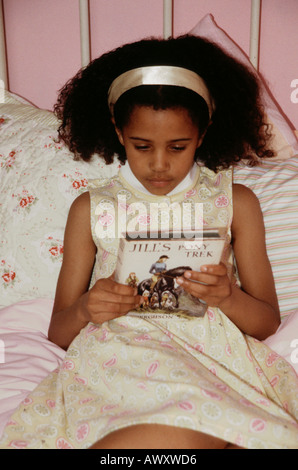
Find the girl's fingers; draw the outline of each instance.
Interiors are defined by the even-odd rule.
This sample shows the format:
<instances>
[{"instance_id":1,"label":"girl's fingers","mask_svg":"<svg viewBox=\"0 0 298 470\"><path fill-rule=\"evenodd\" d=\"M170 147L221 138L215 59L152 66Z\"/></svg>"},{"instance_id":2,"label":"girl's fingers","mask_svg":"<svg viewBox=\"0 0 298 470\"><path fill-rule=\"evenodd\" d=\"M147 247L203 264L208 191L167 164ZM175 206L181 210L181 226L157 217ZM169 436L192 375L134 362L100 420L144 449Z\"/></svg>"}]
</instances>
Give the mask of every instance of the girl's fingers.
<instances>
[{"instance_id":1,"label":"girl's fingers","mask_svg":"<svg viewBox=\"0 0 298 470\"><path fill-rule=\"evenodd\" d=\"M94 310L105 310L113 312L119 311L120 312L126 312L130 309L139 306L141 300L141 296L135 296L113 295L107 292L101 291L101 293L93 299L92 303Z\"/></svg>"},{"instance_id":2,"label":"girl's fingers","mask_svg":"<svg viewBox=\"0 0 298 470\"><path fill-rule=\"evenodd\" d=\"M231 287L230 282L227 275L227 271L225 265L210 265L201 267L201 272L189 271L185 272L183 276L177 279L177 283L183 287L188 293L205 301L209 304L216 304L229 295Z\"/></svg>"},{"instance_id":3,"label":"girl's fingers","mask_svg":"<svg viewBox=\"0 0 298 470\"><path fill-rule=\"evenodd\" d=\"M101 279L95 284L94 289L95 293L100 296L102 300L113 302L132 303L137 295L137 289L127 285L117 283L109 278L106 279Z\"/></svg>"},{"instance_id":4,"label":"girl's fingers","mask_svg":"<svg viewBox=\"0 0 298 470\"><path fill-rule=\"evenodd\" d=\"M218 276L213 275L209 274L197 273L189 273L189 276L186 272L177 282L186 286L189 285L189 286L194 283L200 283L210 285L217 285L221 282L221 278Z\"/></svg>"},{"instance_id":5,"label":"girl's fingers","mask_svg":"<svg viewBox=\"0 0 298 470\"><path fill-rule=\"evenodd\" d=\"M227 273L227 269L224 263L219 263L221 264L213 265L205 265L201 266L200 271L201 273L205 273L214 275L219 276L225 276Z\"/></svg>"},{"instance_id":6,"label":"girl's fingers","mask_svg":"<svg viewBox=\"0 0 298 470\"><path fill-rule=\"evenodd\" d=\"M115 281L110 277L111 278L104 278L100 279L96 282L95 286L105 291L117 294L128 295L136 295L137 293L137 289L127 285L118 283Z\"/></svg>"},{"instance_id":7,"label":"girl's fingers","mask_svg":"<svg viewBox=\"0 0 298 470\"><path fill-rule=\"evenodd\" d=\"M218 265L207 265L201 266L201 271L186 271L183 276L188 279L209 284L218 284L218 280L222 280L223 277L227 275L227 270L225 265L222 263Z\"/></svg>"},{"instance_id":8,"label":"girl's fingers","mask_svg":"<svg viewBox=\"0 0 298 470\"><path fill-rule=\"evenodd\" d=\"M141 300L141 296L137 294L137 289L131 287L126 285L118 284L110 278L98 280L91 290L89 292L88 305L88 309L92 315L101 315L105 313L110 314L115 314L119 315L127 313L129 311L139 307Z\"/></svg>"}]
</instances>

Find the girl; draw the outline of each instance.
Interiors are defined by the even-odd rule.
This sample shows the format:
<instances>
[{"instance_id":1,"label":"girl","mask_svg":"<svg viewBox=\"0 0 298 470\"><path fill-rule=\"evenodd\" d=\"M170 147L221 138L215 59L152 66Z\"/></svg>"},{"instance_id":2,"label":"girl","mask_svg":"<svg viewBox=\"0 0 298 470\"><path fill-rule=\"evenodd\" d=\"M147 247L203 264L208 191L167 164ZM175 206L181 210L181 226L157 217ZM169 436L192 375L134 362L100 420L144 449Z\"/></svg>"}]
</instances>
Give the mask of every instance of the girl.
<instances>
[{"instance_id":1,"label":"girl","mask_svg":"<svg viewBox=\"0 0 298 470\"><path fill-rule=\"evenodd\" d=\"M4 435L4 447L15 446L21 440L23 447L54 448L58 447L195 449L204 448L297 448L298 384L295 374L289 365L260 342L277 330L280 320L272 273L266 253L264 229L260 207L254 194L242 185L232 185L232 165L244 158L254 164L258 159L273 155L268 146L269 137L259 97L257 80L243 67L213 45L200 38L188 36L169 40L150 39L124 46L97 59L67 84L61 92L55 111L61 119L60 135L77 157L88 161L95 152L100 153L109 165L116 154L122 165L118 175L110 181L91 181L89 191L78 198L71 207L65 233L64 259L59 279L48 338L68 351L60 369L49 376L16 412ZM100 211L112 205L116 215L120 195L125 195L128 223L131 203L141 203L148 207L153 202L204 204L204 225L210 227L225 227L227 232L226 247L222 264L203 266L200 272L187 271L178 281L185 290L208 305L206 315L199 317L133 315L129 313L143 302L135 288L115 282L113 275L117 258L119 237L102 236ZM233 248L238 279L233 269L234 263L230 247ZM160 228L158 220L149 220Z\"/></svg>"}]
</instances>

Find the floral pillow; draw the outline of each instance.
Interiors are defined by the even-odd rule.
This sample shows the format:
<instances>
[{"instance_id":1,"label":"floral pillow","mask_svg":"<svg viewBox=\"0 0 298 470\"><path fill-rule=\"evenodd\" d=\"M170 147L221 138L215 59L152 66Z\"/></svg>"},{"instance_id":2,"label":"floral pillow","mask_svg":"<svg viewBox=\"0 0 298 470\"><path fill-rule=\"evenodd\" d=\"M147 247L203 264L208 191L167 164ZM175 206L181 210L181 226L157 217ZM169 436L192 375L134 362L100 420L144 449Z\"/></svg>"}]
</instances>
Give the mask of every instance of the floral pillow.
<instances>
[{"instance_id":1,"label":"floral pillow","mask_svg":"<svg viewBox=\"0 0 298 470\"><path fill-rule=\"evenodd\" d=\"M73 200L86 190L89 178L108 178L115 174L118 167L117 163L108 166L99 158L95 156L92 162L74 161L73 156L57 139L57 120L52 113L38 109L9 93L5 95L5 103L0 105L0 173L1 187L0 210L0 308L19 301L40 297L54 298L55 288L62 261L64 230L69 208Z\"/></svg>"}]
</instances>

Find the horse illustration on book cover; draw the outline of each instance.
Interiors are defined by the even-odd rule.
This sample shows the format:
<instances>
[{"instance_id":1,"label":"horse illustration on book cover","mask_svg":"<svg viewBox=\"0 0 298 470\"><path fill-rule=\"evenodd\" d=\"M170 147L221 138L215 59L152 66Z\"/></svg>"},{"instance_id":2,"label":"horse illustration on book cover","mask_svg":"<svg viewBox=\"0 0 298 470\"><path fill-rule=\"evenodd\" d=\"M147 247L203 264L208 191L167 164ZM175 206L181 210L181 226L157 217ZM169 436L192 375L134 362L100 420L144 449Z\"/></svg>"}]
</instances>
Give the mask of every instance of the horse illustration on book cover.
<instances>
[{"instance_id":1,"label":"horse illustration on book cover","mask_svg":"<svg viewBox=\"0 0 298 470\"><path fill-rule=\"evenodd\" d=\"M120 239L117 267L115 273L116 281L136 287L139 295L143 296L143 304L137 309L138 313L183 314L196 316L204 314L207 307L205 303L189 294L176 282L177 278L182 276L186 270L200 270L200 266L204 264L219 264L222 255L225 238L217 228L194 234L192 238L188 235L177 236L172 231L167 238L161 232L149 238L140 234L127 234Z\"/></svg>"}]
</instances>

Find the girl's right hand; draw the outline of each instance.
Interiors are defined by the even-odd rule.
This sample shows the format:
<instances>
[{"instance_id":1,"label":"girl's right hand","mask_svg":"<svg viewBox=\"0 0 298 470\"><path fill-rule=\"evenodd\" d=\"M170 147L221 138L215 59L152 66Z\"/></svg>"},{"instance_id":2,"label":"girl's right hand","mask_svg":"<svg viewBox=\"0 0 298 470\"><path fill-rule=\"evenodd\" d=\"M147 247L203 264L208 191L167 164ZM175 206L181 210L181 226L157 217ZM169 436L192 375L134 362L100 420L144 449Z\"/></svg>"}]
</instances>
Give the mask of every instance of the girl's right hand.
<instances>
[{"instance_id":1,"label":"girl's right hand","mask_svg":"<svg viewBox=\"0 0 298 470\"><path fill-rule=\"evenodd\" d=\"M123 284L118 284L112 277L99 279L90 290L83 295L81 299L82 302L80 311L81 313L81 320L85 322L91 322L97 324L101 324L106 321L119 317L139 307L141 302L142 297L137 294L137 289Z\"/></svg>"},{"instance_id":2,"label":"girl's right hand","mask_svg":"<svg viewBox=\"0 0 298 470\"><path fill-rule=\"evenodd\" d=\"M65 231L63 260L57 285L53 310L48 332L48 339L66 350L74 339L89 322L99 324L126 314L138 306L141 298L133 287L116 283L112 276L106 279L101 279L96 282L93 287L89 290L97 249L92 236L90 221L90 212L91 208L89 192L85 192L74 201L70 209Z\"/></svg>"}]
</instances>

